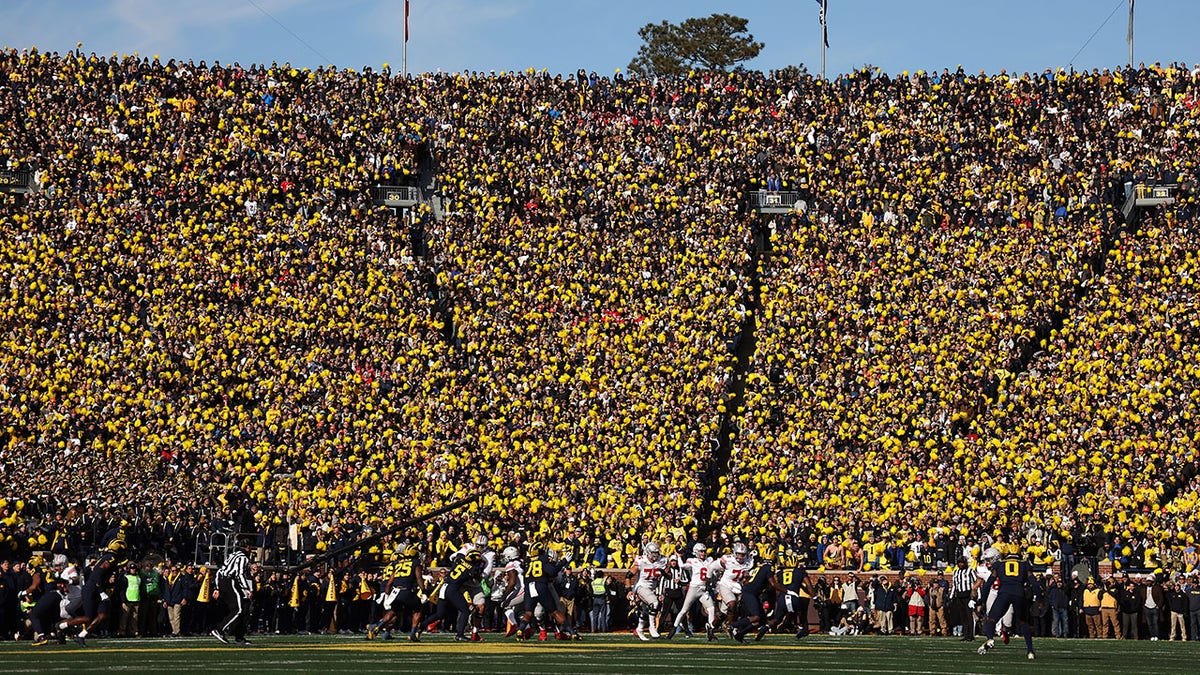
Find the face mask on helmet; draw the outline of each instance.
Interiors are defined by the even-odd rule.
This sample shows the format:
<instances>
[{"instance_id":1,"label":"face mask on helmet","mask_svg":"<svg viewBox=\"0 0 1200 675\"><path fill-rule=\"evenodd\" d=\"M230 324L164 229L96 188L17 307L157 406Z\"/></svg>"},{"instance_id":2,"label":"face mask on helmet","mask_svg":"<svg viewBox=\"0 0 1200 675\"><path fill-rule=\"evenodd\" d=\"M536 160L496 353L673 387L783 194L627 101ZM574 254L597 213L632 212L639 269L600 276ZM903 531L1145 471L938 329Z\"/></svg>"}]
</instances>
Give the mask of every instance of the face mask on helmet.
<instances>
[{"instance_id":1,"label":"face mask on helmet","mask_svg":"<svg viewBox=\"0 0 1200 675\"><path fill-rule=\"evenodd\" d=\"M740 563L746 560L748 553L748 549L744 544L738 543L733 547L733 553L736 560Z\"/></svg>"},{"instance_id":2,"label":"face mask on helmet","mask_svg":"<svg viewBox=\"0 0 1200 675\"><path fill-rule=\"evenodd\" d=\"M646 545L645 552L648 559L653 562L659 560L661 554L658 545L652 542Z\"/></svg>"}]
</instances>

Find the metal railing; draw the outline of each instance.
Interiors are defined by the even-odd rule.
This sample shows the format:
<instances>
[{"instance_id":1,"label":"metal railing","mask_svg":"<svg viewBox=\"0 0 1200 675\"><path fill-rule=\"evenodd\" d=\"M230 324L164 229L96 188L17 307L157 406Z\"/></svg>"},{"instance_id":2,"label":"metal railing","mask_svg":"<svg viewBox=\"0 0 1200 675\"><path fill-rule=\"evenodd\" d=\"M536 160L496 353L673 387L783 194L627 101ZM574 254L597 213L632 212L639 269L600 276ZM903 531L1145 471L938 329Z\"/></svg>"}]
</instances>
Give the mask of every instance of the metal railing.
<instances>
[{"instance_id":1,"label":"metal railing","mask_svg":"<svg viewBox=\"0 0 1200 675\"><path fill-rule=\"evenodd\" d=\"M0 193L6 193L27 194L33 192L35 188L34 181L34 171L31 169L0 169Z\"/></svg>"},{"instance_id":2,"label":"metal railing","mask_svg":"<svg viewBox=\"0 0 1200 675\"><path fill-rule=\"evenodd\" d=\"M774 192L763 190L759 190L750 193L750 205L753 210L763 212L785 212L793 210L802 201L800 193L792 191Z\"/></svg>"},{"instance_id":3,"label":"metal railing","mask_svg":"<svg viewBox=\"0 0 1200 675\"><path fill-rule=\"evenodd\" d=\"M389 186L383 185L371 188L371 196L373 204L395 207L409 207L421 202L422 194L420 188L409 186Z\"/></svg>"}]
</instances>

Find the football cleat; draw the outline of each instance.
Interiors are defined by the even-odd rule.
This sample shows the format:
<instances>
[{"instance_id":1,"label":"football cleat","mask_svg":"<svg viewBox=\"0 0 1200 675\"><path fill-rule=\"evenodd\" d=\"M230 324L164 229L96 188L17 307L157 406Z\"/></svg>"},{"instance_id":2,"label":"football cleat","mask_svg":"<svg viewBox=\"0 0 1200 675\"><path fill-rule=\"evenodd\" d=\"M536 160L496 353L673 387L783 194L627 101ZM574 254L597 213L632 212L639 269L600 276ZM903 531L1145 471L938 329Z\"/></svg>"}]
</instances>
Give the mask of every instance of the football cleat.
<instances>
[{"instance_id":1,"label":"football cleat","mask_svg":"<svg viewBox=\"0 0 1200 675\"><path fill-rule=\"evenodd\" d=\"M706 633L707 637L710 642L716 641L716 637L713 625L708 623L706 626Z\"/></svg>"},{"instance_id":2,"label":"football cleat","mask_svg":"<svg viewBox=\"0 0 1200 675\"><path fill-rule=\"evenodd\" d=\"M517 634L517 626L511 622L508 622L507 627L505 633L505 637L511 637Z\"/></svg>"},{"instance_id":3,"label":"football cleat","mask_svg":"<svg viewBox=\"0 0 1200 675\"><path fill-rule=\"evenodd\" d=\"M733 639L740 644L744 645L748 644L745 639L745 635L740 631L733 631L732 634Z\"/></svg>"},{"instance_id":4,"label":"football cleat","mask_svg":"<svg viewBox=\"0 0 1200 675\"><path fill-rule=\"evenodd\" d=\"M366 639L369 641L374 640L378 633L378 628L375 626L369 626L366 632Z\"/></svg>"},{"instance_id":5,"label":"football cleat","mask_svg":"<svg viewBox=\"0 0 1200 675\"><path fill-rule=\"evenodd\" d=\"M37 647L44 646L50 643L49 639L43 636L36 636L30 646Z\"/></svg>"},{"instance_id":6,"label":"football cleat","mask_svg":"<svg viewBox=\"0 0 1200 675\"><path fill-rule=\"evenodd\" d=\"M470 639L473 642L480 642L485 641L483 637L479 632L475 632L471 634Z\"/></svg>"},{"instance_id":7,"label":"football cleat","mask_svg":"<svg viewBox=\"0 0 1200 675\"><path fill-rule=\"evenodd\" d=\"M679 631L679 626L672 624L671 628L668 633L666 637L667 640L671 640Z\"/></svg>"},{"instance_id":8,"label":"football cleat","mask_svg":"<svg viewBox=\"0 0 1200 675\"><path fill-rule=\"evenodd\" d=\"M560 630L555 630L555 638L561 641L565 641L570 639L568 634Z\"/></svg>"},{"instance_id":9,"label":"football cleat","mask_svg":"<svg viewBox=\"0 0 1200 675\"><path fill-rule=\"evenodd\" d=\"M644 629L639 626L634 630L635 635L642 641L650 641L650 638L646 635Z\"/></svg>"},{"instance_id":10,"label":"football cleat","mask_svg":"<svg viewBox=\"0 0 1200 675\"><path fill-rule=\"evenodd\" d=\"M472 641L466 635L456 634L453 639L457 642L467 642Z\"/></svg>"},{"instance_id":11,"label":"football cleat","mask_svg":"<svg viewBox=\"0 0 1200 675\"><path fill-rule=\"evenodd\" d=\"M570 636L571 640L576 641L582 641L583 639L581 635L577 632L573 632Z\"/></svg>"},{"instance_id":12,"label":"football cleat","mask_svg":"<svg viewBox=\"0 0 1200 675\"><path fill-rule=\"evenodd\" d=\"M976 652L980 655L984 655L988 653L988 651L994 647L994 641L990 639L983 643Z\"/></svg>"},{"instance_id":13,"label":"football cleat","mask_svg":"<svg viewBox=\"0 0 1200 675\"><path fill-rule=\"evenodd\" d=\"M1004 645L1008 645L1010 642L1010 636L1006 628L1002 626L1001 629L1001 638Z\"/></svg>"},{"instance_id":14,"label":"football cleat","mask_svg":"<svg viewBox=\"0 0 1200 675\"><path fill-rule=\"evenodd\" d=\"M229 644L228 640L219 630L213 629L209 634L220 642L225 644ZM85 645L81 638L77 638L81 645Z\"/></svg>"},{"instance_id":15,"label":"football cleat","mask_svg":"<svg viewBox=\"0 0 1200 675\"><path fill-rule=\"evenodd\" d=\"M761 641L766 634L771 630L769 625L764 624L758 628L755 638L755 642Z\"/></svg>"},{"instance_id":16,"label":"football cleat","mask_svg":"<svg viewBox=\"0 0 1200 675\"><path fill-rule=\"evenodd\" d=\"M539 641L543 641L543 642L547 640L547 632L545 628L543 628L539 630Z\"/></svg>"},{"instance_id":17,"label":"football cleat","mask_svg":"<svg viewBox=\"0 0 1200 675\"><path fill-rule=\"evenodd\" d=\"M649 633L652 639L660 639L661 635L657 628L656 622L651 622L649 628Z\"/></svg>"},{"instance_id":18,"label":"football cleat","mask_svg":"<svg viewBox=\"0 0 1200 675\"><path fill-rule=\"evenodd\" d=\"M1035 656L1034 652L1028 652L1027 655L1027 659L1030 660L1035 660Z\"/></svg>"}]
</instances>

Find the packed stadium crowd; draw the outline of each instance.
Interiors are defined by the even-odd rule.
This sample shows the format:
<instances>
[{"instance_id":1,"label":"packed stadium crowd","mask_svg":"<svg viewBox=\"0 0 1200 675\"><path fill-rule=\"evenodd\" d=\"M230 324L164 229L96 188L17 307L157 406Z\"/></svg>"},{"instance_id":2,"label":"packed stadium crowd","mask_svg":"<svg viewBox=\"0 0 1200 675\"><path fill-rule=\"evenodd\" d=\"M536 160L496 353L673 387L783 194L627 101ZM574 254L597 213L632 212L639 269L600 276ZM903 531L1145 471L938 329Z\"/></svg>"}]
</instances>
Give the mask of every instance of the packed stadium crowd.
<instances>
[{"instance_id":1,"label":"packed stadium crowd","mask_svg":"<svg viewBox=\"0 0 1200 675\"><path fill-rule=\"evenodd\" d=\"M794 558L809 569L935 573L1007 540L1033 565L1068 571L1081 556L1161 578L1196 572L1198 314L1195 289L1200 236L1194 199L1200 71L1177 65L1038 75L856 72L830 80L739 72L660 79L518 72L394 75L390 70L310 69L7 50L0 52L0 162L37 169L38 192L0 200L3 338L0 410L0 558L24 562L39 552L83 564L121 527L133 558L155 553L176 574L218 533L252 533L259 562L287 566L474 494L480 499L409 534L428 567L446 567L462 542L481 536L498 547L524 542L569 543L580 566L627 569L652 541L669 557L700 540L719 552L745 542L763 559ZM417 184L421 148L430 153L440 209L422 203L402 218L369 200L373 184ZM1180 182L1180 202L1123 225L1124 183L1140 180ZM799 191L803 207L767 222L745 207L754 189Z\"/></svg>"}]
</instances>

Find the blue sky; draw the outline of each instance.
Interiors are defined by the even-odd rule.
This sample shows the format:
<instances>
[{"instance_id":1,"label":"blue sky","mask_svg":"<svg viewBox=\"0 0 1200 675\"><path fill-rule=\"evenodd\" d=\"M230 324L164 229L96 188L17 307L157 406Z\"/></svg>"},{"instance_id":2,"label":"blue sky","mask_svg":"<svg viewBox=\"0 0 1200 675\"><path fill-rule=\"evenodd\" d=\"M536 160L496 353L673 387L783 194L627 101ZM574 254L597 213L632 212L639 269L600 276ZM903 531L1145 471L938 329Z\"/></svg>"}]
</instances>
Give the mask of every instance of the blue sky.
<instances>
[{"instance_id":1,"label":"blue sky","mask_svg":"<svg viewBox=\"0 0 1200 675\"><path fill-rule=\"evenodd\" d=\"M91 0L0 0L0 45L66 51L83 41L85 51L128 53L244 63L276 61L311 67L327 63L357 68L390 62L397 72L400 66L404 0ZM821 69L817 3L807 0L412 0L409 71L547 69L551 72L573 72L580 67L606 74L625 68L638 49L637 29L646 23L728 12L749 18L751 32L767 46L749 67L766 70L804 62L813 73ZM971 71L1023 71L1065 66L1119 3L1116 14L1074 61L1076 67L1114 67L1126 62L1126 0L829 0L830 49L827 54L827 71L831 76L869 63L891 72L962 66ZM1135 61L1200 61L1200 2L1193 0L1137 0Z\"/></svg>"}]
</instances>

